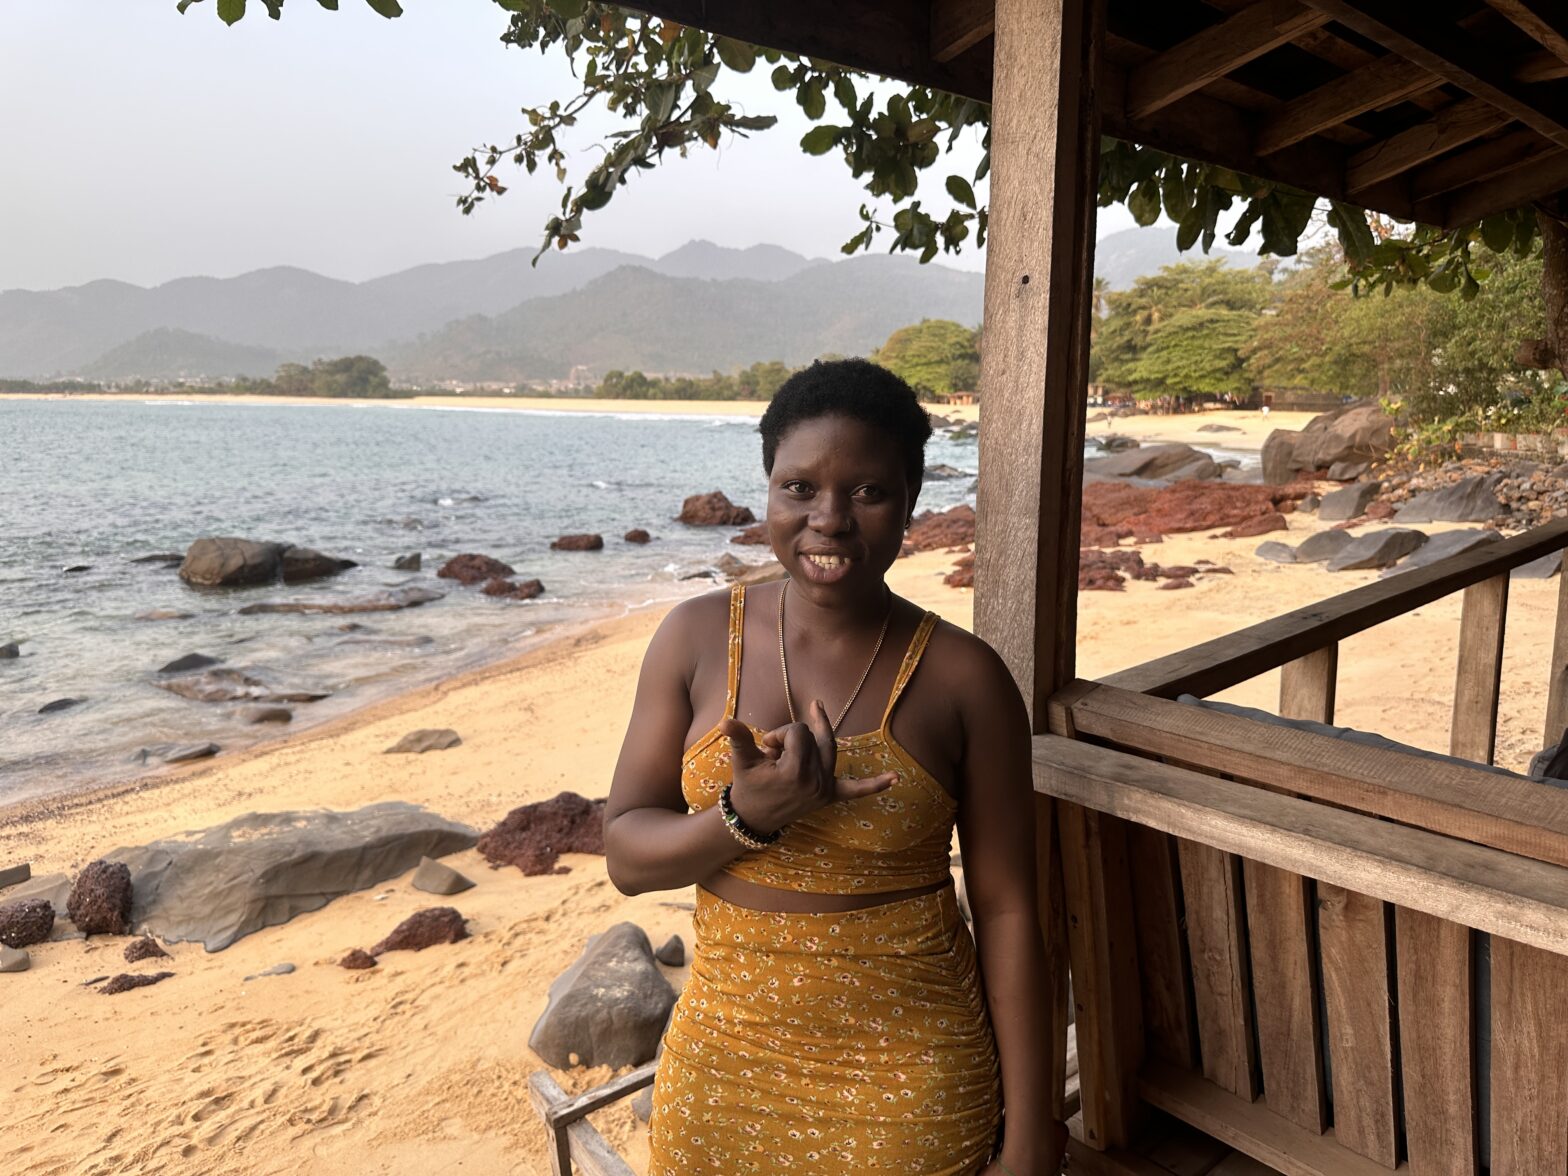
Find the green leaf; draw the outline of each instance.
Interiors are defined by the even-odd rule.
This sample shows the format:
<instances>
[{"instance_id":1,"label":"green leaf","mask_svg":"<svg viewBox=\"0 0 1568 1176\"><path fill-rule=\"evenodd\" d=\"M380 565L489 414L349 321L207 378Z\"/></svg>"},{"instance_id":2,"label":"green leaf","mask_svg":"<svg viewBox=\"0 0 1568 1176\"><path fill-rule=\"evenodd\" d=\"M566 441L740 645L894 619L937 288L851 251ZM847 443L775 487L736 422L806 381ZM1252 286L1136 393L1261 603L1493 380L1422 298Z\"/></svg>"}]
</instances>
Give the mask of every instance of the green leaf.
<instances>
[{"instance_id":1,"label":"green leaf","mask_svg":"<svg viewBox=\"0 0 1568 1176\"><path fill-rule=\"evenodd\" d=\"M956 175L949 175L946 181L946 187L949 194L955 201L972 210L976 209L977 205L976 198L971 185L961 177Z\"/></svg>"},{"instance_id":2,"label":"green leaf","mask_svg":"<svg viewBox=\"0 0 1568 1176\"><path fill-rule=\"evenodd\" d=\"M270 18L274 20L280 20L281 16L282 0L261 0L267 11Z\"/></svg>"},{"instance_id":3,"label":"green leaf","mask_svg":"<svg viewBox=\"0 0 1568 1176\"><path fill-rule=\"evenodd\" d=\"M710 62L693 70L690 76L694 89L700 94L707 94L716 79L720 67L718 62Z\"/></svg>"},{"instance_id":4,"label":"green leaf","mask_svg":"<svg viewBox=\"0 0 1568 1176\"><path fill-rule=\"evenodd\" d=\"M1162 201L1166 215L1170 220L1180 223L1186 216L1192 205L1191 198L1186 185L1181 165L1173 163L1164 170L1161 187Z\"/></svg>"},{"instance_id":5,"label":"green leaf","mask_svg":"<svg viewBox=\"0 0 1568 1176\"><path fill-rule=\"evenodd\" d=\"M192 4L200 2L200 0L178 0L176 7L179 14L183 15Z\"/></svg>"},{"instance_id":6,"label":"green leaf","mask_svg":"<svg viewBox=\"0 0 1568 1176\"><path fill-rule=\"evenodd\" d=\"M323 8L332 11L338 11L338 0L317 0L318 4Z\"/></svg>"},{"instance_id":7,"label":"green leaf","mask_svg":"<svg viewBox=\"0 0 1568 1176\"><path fill-rule=\"evenodd\" d=\"M580 18L583 13L585 0L550 0L549 8L564 21ZM376 0L367 0L374 8Z\"/></svg>"},{"instance_id":8,"label":"green leaf","mask_svg":"<svg viewBox=\"0 0 1568 1176\"><path fill-rule=\"evenodd\" d=\"M809 155L818 156L828 153L839 142L841 128L830 125L822 125L809 129L800 141L801 148Z\"/></svg>"},{"instance_id":9,"label":"green leaf","mask_svg":"<svg viewBox=\"0 0 1568 1176\"><path fill-rule=\"evenodd\" d=\"M772 71L771 79L774 89L781 92L790 89L794 85L795 71L791 66L780 64Z\"/></svg>"},{"instance_id":10,"label":"green leaf","mask_svg":"<svg viewBox=\"0 0 1568 1176\"><path fill-rule=\"evenodd\" d=\"M1328 216L1328 223L1335 227L1341 246L1349 260L1356 265L1365 264L1370 258L1376 246L1376 241L1362 211L1354 207L1332 201Z\"/></svg>"},{"instance_id":11,"label":"green leaf","mask_svg":"<svg viewBox=\"0 0 1568 1176\"><path fill-rule=\"evenodd\" d=\"M1160 188L1152 178L1142 182L1132 191L1127 200L1127 206L1139 226L1150 226L1158 219L1161 209Z\"/></svg>"},{"instance_id":12,"label":"green leaf","mask_svg":"<svg viewBox=\"0 0 1568 1176\"><path fill-rule=\"evenodd\" d=\"M720 36L716 42L716 48L720 59L726 67L741 73L747 73L754 67L757 55L755 47L747 43L727 37Z\"/></svg>"},{"instance_id":13,"label":"green leaf","mask_svg":"<svg viewBox=\"0 0 1568 1176\"><path fill-rule=\"evenodd\" d=\"M1190 249L1197 241L1203 226L1202 218L1195 205L1178 225L1176 244L1179 251L1184 252Z\"/></svg>"},{"instance_id":14,"label":"green leaf","mask_svg":"<svg viewBox=\"0 0 1568 1176\"><path fill-rule=\"evenodd\" d=\"M1482 240L1488 249L1496 253L1502 253L1512 244L1515 234L1515 226L1513 221L1505 215L1498 215L1485 218L1481 223L1480 230Z\"/></svg>"},{"instance_id":15,"label":"green leaf","mask_svg":"<svg viewBox=\"0 0 1568 1176\"><path fill-rule=\"evenodd\" d=\"M814 78L799 90L797 97L800 105L809 118L815 121L821 119L825 113L825 98L821 78Z\"/></svg>"},{"instance_id":16,"label":"green leaf","mask_svg":"<svg viewBox=\"0 0 1568 1176\"><path fill-rule=\"evenodd\" d=\"M217 11L220 18L228 25L232 26L245 16L246 0L218 0Z\"/></svg>"},{"instance_id":17,"label":"green leaf","mask_svg":"<svg viewBox=\"0 0 1568 1176\"><path fill-rule=\"evenodd\" d=\"M402 15L403 10L397 0L365 0L372 10L385 18L392 19ZM555 6L560 9L561 4L557 2Z\"/></svg>"}]
</instances>

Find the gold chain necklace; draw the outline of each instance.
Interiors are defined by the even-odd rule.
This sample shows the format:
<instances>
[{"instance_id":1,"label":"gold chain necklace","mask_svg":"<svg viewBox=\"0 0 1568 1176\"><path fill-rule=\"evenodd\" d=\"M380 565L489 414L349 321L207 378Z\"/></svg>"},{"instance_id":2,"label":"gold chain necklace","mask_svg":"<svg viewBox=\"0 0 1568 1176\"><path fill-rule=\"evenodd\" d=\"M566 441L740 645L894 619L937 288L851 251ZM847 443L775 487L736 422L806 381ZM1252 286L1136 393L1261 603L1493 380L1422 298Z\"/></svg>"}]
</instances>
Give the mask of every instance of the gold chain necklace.
<instances>
[{"instance_id":1,"label":"gold chain necklace","mask_svg":"<svg viewBox=\"0 0 1568 1176\"><path fill-rule=\"evenodd\" d=\"M799 722L793 700L788 672L784 633L785 599L789 583L787 579L781 587L778 612L778 632L780 661L783 684L789 716L792 723ZM868 678L882 647L890 624L892 609L890 600L889 607L871 657L857 683L832 726L832 730L836 733L855 701Z\"/></svg>"}]
</instances>

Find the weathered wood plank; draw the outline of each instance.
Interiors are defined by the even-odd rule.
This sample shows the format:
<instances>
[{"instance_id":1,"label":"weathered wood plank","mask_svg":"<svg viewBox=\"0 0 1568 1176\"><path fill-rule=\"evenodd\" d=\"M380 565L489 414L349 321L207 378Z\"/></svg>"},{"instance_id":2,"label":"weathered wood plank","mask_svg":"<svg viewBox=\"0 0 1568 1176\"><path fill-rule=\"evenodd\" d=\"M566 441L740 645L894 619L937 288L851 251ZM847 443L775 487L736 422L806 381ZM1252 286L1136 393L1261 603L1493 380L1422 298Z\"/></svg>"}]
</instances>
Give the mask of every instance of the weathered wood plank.
<instances>
[{"instance_id":1,"label":"weathered wood plank","mask_svg":"<svg viewBox=\"0 0 1568 1176\"><path fill-rule=\"evenodd\" d=\"M1568 865L1568 795L1528 780L1432 759L1414 759L1403 751L1361 745L1229 714L1102 686L1073 707L1073 721L1078 733L1293 793L1560 865Z\"/></svg>"},{"instance_id":2,"label":"weathered wood plank","mask_svg":"<svg viewBox=\"0 0 1568 1176\"><path fill-rule=\"evenodd\" d=\"M551 1134L551 1176L635 1176L634 1170L584 1116L651 1083L654 1065L650 1064L574 1098L569 1098L548 1072L540 1071L531 1074L528 1079L530 1098Z\"/></svg>"},{"instance_id":3,"label":"weathered wood plank","mask_svg":"<svg viewBox=\"0 0 1568 1176\"><path fill-rule=\"evenodd\" d=\"M1557 0L1486 0L1487 4L1507 17L1560 60L1568 64L1568 18Z\"/></svg>"},{"instance_id":4,"label":"weathered wood plank","mask_svg":"<svg viewBox=\"0 0 1568 1176\"><path fill-rule=\"evenodd\" d=\"M1254 1044L1249 969L1243 923L1240 861L1236 857L1196 841L1178 841L1188 945L1193 976L1203 1076L1230 1092L1251 1101L1257 1094L1256 1061Z\"/></svg>"},{"instance_id":5,"label":"weathered wood plank","mask_svg":"<svg viewBox=\"0 0 1568 1176\"><path fill-rule=\"evenodd\" d=\"M1531 1176L1568 1171L1568 1020L1563 1017L1563 994L1568 991L1568 958L1495 937L1491 944L1491 995L1492 1033L1490 1165L1491 1176Z\"/></svg>"},{"instance_id":6,"label":"weathered wood plank","mask_svg":"<svg viewBox=\"0 0 1568 1176\"><path fill-rule=\"evenodd\" d=\"M1394 1058L1388 910L1382 900L1326 883L1318 884L1319 940L1332 1074L1335 1134L1341 1144L1390 1168L1397 1164L1398 1112Z\"/></svg>"},{"instance_id":7,"label":"weathered wood plank","mask_svg":"<svg viewBox=\"0 0 1568 1176\"><path fill-rule=\"evenodd\" d=\"M1568 952L1568 870L1386 821L1059 737L1041 736L1034 741L1035 788L1065 800L1251 859L1549 950Z\"/></svg>"},{"instance_id":8,"label":"weathered wood plank","mask_svg":"<svg viewBox=\"0 0 1568 1176\"><path fill-rule=\"evenodd\" d=\"M1150 1055L1187 1068L1196 1064L1198 1056L1186 939L1182 933L1182 913L1179 895L1179 876L1171 839L1167 835L1134 823L1127 826L1144 1021Z\"/></svg>"},{"instance_id":9,"label":"weathered wood plank","mask_svg":"<svg viewBox=\"0 0 1568 1176\"><path fill-rule=\"evenodd\" d=\"M1338 645L1330 644L1282 666L1280 715L1288 718L1305 719L1326 723L1333 723L1337 683Z\"/></svg>"},{"instance_id":10,"label":"weathered wood plank","mask_svg":"<svg viewBox=\"0 0 1568 1176\"><path fill-rule=\"evenodd\" d=\"M656 1077L657 1063L651 1062L581 1094L553 1105L544 1116L550 1126L567 1125L652 1085Z\"/></svg>"},{"instance_id":11,"label":"weathered wood plank","mask_svg":"<svg viewBox=\"0 0 1568 1176\"><path fill-rule=\"evenodd\" d=\"M1516 82L1508 64L1494 51L1449 22L1429 19L1429 14L1403 0L1306 0L1311 5L1351 29L1414 62L1568 148L1568 109L1556 95Z\"/></svg>"},{"instance_id":12,"label":"weathered wood plank","mask_svg":"<svg viewBox=\"0 0 1568 1176\"><path fill-rule=\"evenodd\" d=\"M1543 746L1551 746L1561 739L1568 724L1568 575L1559 575L1559 589L1553 641L1550 655L1547 710L1543 732Z\"/></svg>"},{"instance_id":13,"label":"weathered wood plank","mask_svg":"<svg viewBox=\"0 0 1568 1176\"><path fill-rule=\"evenodd\" d=\"M1347 162L1346 183L1353 192L1362 190L1380 181L1390 179L1508 125L1512 121L1511 116L1477 97L1456 102L1425 121L1354 153Z\"/></svg>"},{"instance_id":14,"label":"weathered wood plank","mask_svg":"<svg viewBox=\"0 0 1568 1176\"><path fill-rule=\"evenodd\" d=\"M1310 883L1302 876L1254 861L1245 862L1246 897L1259 1051L1265 1101L1272 1110L1307 1130L1320 1134L1327 1124L1318 1005L1315 977Z\"/></svg>"},{"instance_id":15,"label":"weathered wood plank","mask_svg":"<svg viewBox=\"0 0 1568 1176\"><path fill-rule=\"evenodd\" d=\"M1410 174L1408 178L1412 196L1420 207L1426 207L1428 202L1469 185L1486 181L1498 175L1560 155L1563 149L1529 129L1521 129L1483 142L1466 150L1455 152Z\"/></svg>"},{"instance_id":16,"label":"weathered wood plank","mask_svg":"<svg viewBox=\"0 0 1568 1176\"><path fill-rule=\"evenodd\" d=\"M1261 0L1163 52L1129 76L1126 93L1127 111L1132 118L1144 118L1309 30L1326 25L1328 17L1293 0Z\"/></svg>"},{"instance_id":17,"label":"weathered wood plank","mask_svg":"<svg viewBox=\"0 0 1568 1176\"><path fill-rule=\"evenodd\" d=\"M995 14L995 0L931 0L931 57L938 62L948 62L991 36L994 32Z\"/></svg>"},{"instance_id":18,"label":"weathered wood plank","mask_svg":"<svg viewBox=\"0 0 1568 1176\"><path fill-rule=\"evenodd\" d=\"M1441 80L1426 70L1395 55L1387 55L1340 76L1289 103L1264 123L1257 136L1254 148L1262 155L1270 154L1358 115L1440 86Z\"/></svg>"},{"instance_id":19,"label":"weathered wood plank","mask_svg":"<svg viewBox=\"0 0 1568 1176\"><path fill-rule=\"evenodd\" d=\"M1491 764L1494 758L1510 578L1506 573L1467 588L1464 592L1450 742L1450 754L1480 763Z\"/></svg>"},{"instance_id":20,"label":"weathered wood plank","mask_svg":"<svg viewBox=\"0 0 1568 1176\"><path fill-rule=\"evenodd\" d=\"M560 1103L566 1101L566 1094L550 1074L539 1070L528 1077L530 1099L536 1110L545 1121L545 1129L549 1135L548 1152L551 1164L551 1176L571 1176L572 1168L570 1142L565 1129L558 1130L549 1124L548 1117L551 1110Z\"/></svg>"},{"instance_id":21,"label":"weathered wood plank","mask_svg":"<svg viewBox=\"0 0 1568 1176\"><path fill-rule=\"evenodd\" d=\"M1472 184L1457 191L1441 203L1441 216L1434 219L1428 210L1433 201L1422 205L1424 216L1443 227L1455 227L1550 196L1568 186L1568 153L1545 157L1534 165L1513 170L1492 179Z\"/></svg>"},{"instance_id":22,"label":"weathered wood plank","mask_svg":"<svg viewBox=\"0 0 1568 1176\"><path fill-rule=\"evenodd\" d=\"M1405 1130L1410 1176L1477 1176L1478 1168L1474 1075L1473 934L1469 928L1399 906L1395 915L1399 1004L1400 1050Z\"/></svg>"},{"instance_id":23,"label":"weathered wood plank","mask_svg":"<svg viewBox=\"0 0 1568 1176\"><path fill-rule=\"evenodd\" d=\"M1103 9L1087 0L1000 0L996 7L989 229L984 315L991 343L982 359L981 386L988 416L980 437L974 610L976 631L1003 657L1023 693L1037 731L1045 729L1049 696L1072 679L1075 658L1077 571L1094 232L1100 134L1097 94Z\"/></svg>"},{"instance_id":24,"label":"weathered wood plank","mask_svg":"<svg viewBox=\"0 0 1568 1176\"><path fill-rule=\"evenodd\" d=\"M1034 808L1037 855L1037 901L1048 969L1043 993L1049 1012L1049 1036L1050 1086L1053 1116L1059 1121L1066 1120L1064 1101L1068 1076L1068 950L1061 854L1056 829L1056 802L1050 797L1036 794Z\"/></svg>"},{"instance_id":25,"label":"weathered wood plank","mask_svg":"<svg viewBox=\"0 0 1568 1176\"><path fill-rule=\"evenodd\" d=\"M1387 1176L1387 1169L1341 1145L1332 1132L1320 1136L1299 1127L1269 1110L1265 1104L1247 1102L1192 1073L1153 1061L1144 1067L1139 1088L1148 1102L1265 1163L1286 1176Z\"/></svg>"},{"instance_id":26,"label":"weathered wood plank","mask_svg":"<svg viewBox=\"0 0 1568 1176\"><path fill-rule=\"evenodd\" d=\"M1169 698L1185 692L1205 697L1243 682L1333 642L1337 642L1459 590L1502 573L1568 545L1568 520L1559 520L1502 542L1481 546L1431 566L1369 584L1213 640L1112 675L1102 681L1122 688Z\"/></svg>"},{"instance_id":27,"label":"weathered wood plank","mask_svg":"<svg viewBox=\"0 0 1568 1176\"><path fill-rule=\"evenodd\" d=\"M1058 805L1069 947L1071 956L1076 1034L1080 1072L1080 1100L1086 1142L1098 1149L1124 1147L1132 1136L1137 1112L1136 1077L1143 1058L1143 1031L1125 828L1119 819L1075 805Z\"/></svg>"}]
</instances>

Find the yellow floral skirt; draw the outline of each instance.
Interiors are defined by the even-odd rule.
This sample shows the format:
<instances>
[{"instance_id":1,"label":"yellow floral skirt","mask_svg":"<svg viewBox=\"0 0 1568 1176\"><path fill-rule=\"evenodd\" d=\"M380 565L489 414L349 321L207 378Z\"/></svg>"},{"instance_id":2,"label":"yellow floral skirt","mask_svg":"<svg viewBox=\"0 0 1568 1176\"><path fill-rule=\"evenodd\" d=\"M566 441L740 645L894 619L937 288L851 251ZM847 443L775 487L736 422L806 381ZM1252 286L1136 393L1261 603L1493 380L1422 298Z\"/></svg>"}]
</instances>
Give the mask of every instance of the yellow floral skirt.
<instances>
[{"instance_id":1,"label":"yellow floral skirt","mask_svg":"<svg viewBox=\"0 0 1568 1176\"><path fill-rule=\"evenodd\" d=\"M951 889L845 914L763 913L732 905L698 887L694 920L696 942L691 976L673 1012L654 1089L649 1176L726 1176L777 1171L832 1176L863 1171L894 1172L910 1176L971 1176L992 1154L1000 1124L998 1064L992 1030L980 991L975 950Z\"/></svg>"}]
</instances>

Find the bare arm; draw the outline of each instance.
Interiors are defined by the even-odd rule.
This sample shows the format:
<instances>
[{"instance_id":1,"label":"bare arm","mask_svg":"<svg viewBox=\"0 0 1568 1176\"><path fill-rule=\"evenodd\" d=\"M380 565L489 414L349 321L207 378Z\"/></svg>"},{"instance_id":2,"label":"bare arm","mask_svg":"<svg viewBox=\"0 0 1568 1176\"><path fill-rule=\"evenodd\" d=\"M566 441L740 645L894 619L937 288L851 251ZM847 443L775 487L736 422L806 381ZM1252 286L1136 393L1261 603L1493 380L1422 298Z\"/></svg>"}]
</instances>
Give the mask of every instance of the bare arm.
<instances>
[{"instance_id":1,"label":"bare arm","mask_svg":"<svg viewBox=\"0 0 1568 1176\"><path fill-rule=\"evenodd\" d=\"M1030 731L1025 706L1006 667L990 649L976 643L967 653L957 694L965 703L959 829L966 886L971 904L986 999L996 1035L1007 1118L1002 1161L1015 1176L1056 1171L1065 1134L1049 1115L1048 1009L1038 998L1038 984L1048 973L1037 903Z\"/></svg>"},{"instance_id":2,"label":"bare arm","mask_svg":"<svg viewBox=\"0 0 1568 1176\"><path fill-rule=\"evenodd\" d=\"M725 825L717 806L689 814L680 786L685 737L692 723L692 680L696 667L694 626L703 622L692 602L673 611L655 635L644 661L633 711L612 783L605 819L606 863L612 882L625 894L686 887L708 877L747 851ZM749 728L733 719L722 722L734 764L733 804L749 828L769 834L826 804L883 791L892 784L892 773L863 780L835 779L836 750L829 721L819 701L808 707L808 722L791 724L766 734L759 749Z\"/></svg>"}]
</instances>

